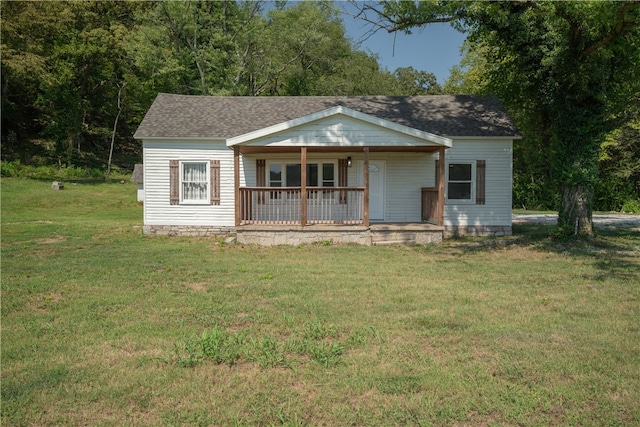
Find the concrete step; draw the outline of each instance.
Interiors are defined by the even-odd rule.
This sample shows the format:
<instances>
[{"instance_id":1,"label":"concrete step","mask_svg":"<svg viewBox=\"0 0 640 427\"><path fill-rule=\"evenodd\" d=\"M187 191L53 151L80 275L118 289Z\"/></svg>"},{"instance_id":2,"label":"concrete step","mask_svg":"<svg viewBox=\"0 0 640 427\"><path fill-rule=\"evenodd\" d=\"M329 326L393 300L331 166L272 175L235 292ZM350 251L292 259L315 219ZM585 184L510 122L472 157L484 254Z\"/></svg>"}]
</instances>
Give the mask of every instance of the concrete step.
<instances>
[{"instance_id":1,"label":"concrete step","mask_svg":"<svg viewBox=\"0 0 640 427\"><path fill-rule=\"evenodd\" d=\"M381 246L400 245L412 245L416 244L415 240L411 241L412 240L380 240L378 241L372 241L372 245L377 246Z\"/></svg>"},{"instance_id":2,"label":"concrete step","mask_svg":"<svg viewBox=\"0 0 640 427\"><path fill-rule=\"evenodd\" d=\"M425 231L421 232L411 231L396 231L384 232L378 231L372 232L371 241L373 245L409 245L433 243L440 242L442 239L442 231L438 230L439 231Z\"/></svg>"}]
</instances>

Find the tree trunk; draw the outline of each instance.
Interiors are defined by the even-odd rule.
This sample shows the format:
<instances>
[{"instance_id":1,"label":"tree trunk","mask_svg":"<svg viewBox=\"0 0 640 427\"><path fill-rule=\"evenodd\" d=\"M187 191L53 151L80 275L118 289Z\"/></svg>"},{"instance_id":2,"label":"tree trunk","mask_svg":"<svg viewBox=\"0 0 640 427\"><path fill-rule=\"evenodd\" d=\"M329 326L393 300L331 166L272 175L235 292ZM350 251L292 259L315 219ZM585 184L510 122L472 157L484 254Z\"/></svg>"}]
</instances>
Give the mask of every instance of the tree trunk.
<instances>
[{"instance_id":1,"label":"tree trunk","mask_svg":"<svg viewBox=\"0 0 640 427\"><path fill-rule=\"evenodd\" d=\"M122 111L121 101L121 97L122 91L126 83L121 84L123 85L117 84L118 89L117 102L118 111L114 121L113 131L112 132L110 148L108 162L106 178L109 179L111 171L112 156L113 154L115 139L119 117Z\"/></svg>"},{"instance_id":2,"label":"tree trunk","mask_svg":"<svg viewBox=\"0 0 640 427\"><path fill-rule=\"evenodd\" d=\"M563 187L562 198L562 204L558 219L558 225L561 233L568 236L574 236L589 237L593 236L593 228L590 191L582 183L575 185L568 185Z\"/></svg>"}]
</instances>

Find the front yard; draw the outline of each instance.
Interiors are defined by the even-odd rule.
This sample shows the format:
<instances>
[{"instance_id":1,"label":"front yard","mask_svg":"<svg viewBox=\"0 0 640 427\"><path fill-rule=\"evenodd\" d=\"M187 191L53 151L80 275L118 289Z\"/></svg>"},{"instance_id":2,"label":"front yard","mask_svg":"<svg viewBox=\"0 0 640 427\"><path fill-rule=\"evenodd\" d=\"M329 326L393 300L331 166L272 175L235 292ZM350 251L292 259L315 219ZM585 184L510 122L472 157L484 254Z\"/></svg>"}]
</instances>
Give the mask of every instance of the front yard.
<instances>
[{"instance_id":1,"label":"front yard","mask_svg":"<svg viewBox=\"0 0 640 427\"><path fill-rule=\"evenodd\" d=\"M375 247L318 245L268 248L225 244L213 239L149 237L141 234L142 207L136 203L135 186L129 184L67 185L63 191L51 191L49 183L15 179L2 179L2 425L638 425L640 419L640 233L626 229L603 231L594 243L557 242L549 239L550 226L516 226L511 238L450 240L440 245Z\"/></svg>"}]
</instances>

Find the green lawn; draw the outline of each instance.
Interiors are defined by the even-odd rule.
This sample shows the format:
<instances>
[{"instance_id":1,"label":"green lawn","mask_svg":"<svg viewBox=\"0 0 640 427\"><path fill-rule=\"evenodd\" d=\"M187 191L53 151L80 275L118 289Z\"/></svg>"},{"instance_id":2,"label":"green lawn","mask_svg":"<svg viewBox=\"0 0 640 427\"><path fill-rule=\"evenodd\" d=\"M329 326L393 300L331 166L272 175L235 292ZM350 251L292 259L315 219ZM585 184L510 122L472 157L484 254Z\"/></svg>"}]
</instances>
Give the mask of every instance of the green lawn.
<instances>
[{"instance_id":1,"label":"green lawn","mask_svg":"<svg viewBox=\"0 0 640 427\"><path fill-rule=\"evenodd\" d=\"M52 191L48 182L2 179L2 425L639 425L640 413L640 233L632 230L604 231L591 244L550 241L551 227L517 227L511 238L450 240L440 245L408 247L312 246L266 248L225 244L213 239L150 237L141 234L142 207L135 202L136 187L130 184L70 185L61 191Z\"/></svg>"}]
</instances>

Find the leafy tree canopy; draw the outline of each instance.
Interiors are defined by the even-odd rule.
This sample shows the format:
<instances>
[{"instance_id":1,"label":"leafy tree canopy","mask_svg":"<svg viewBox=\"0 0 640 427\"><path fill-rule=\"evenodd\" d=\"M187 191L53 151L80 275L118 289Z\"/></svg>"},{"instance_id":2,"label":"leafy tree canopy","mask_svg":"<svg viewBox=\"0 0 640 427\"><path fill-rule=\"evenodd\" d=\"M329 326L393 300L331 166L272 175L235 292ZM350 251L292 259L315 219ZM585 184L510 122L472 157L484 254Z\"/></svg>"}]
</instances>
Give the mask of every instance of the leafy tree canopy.
<instances>
[{"instance_id":1,"label":"leafy tree canopy","mask_svg":"<svg viewBox=\"0 0 640 427\"><path fill-rule=\"evenodd\" d=\"M533 139L546 151L550 166L549 173L558 190L560 230L565 234L591 235L593 231L591 216L594 189L598 172L598 155L605 134L619 124L619 118L631 108L630 103L639 98L640 84L637 74L637 65L640 61L640 3L636 1L616 2L558 2L541 0L520 2L438 1L382 1L375 5L363 5L361 13L362 17L389 31L406 31L435 22L450 22L459 29L468 31L471 50L478 50L484 62L482 75L488 79L487 88L498 95L507 105L523 130L537 134Z\"/></svg>"}]
</instances>

